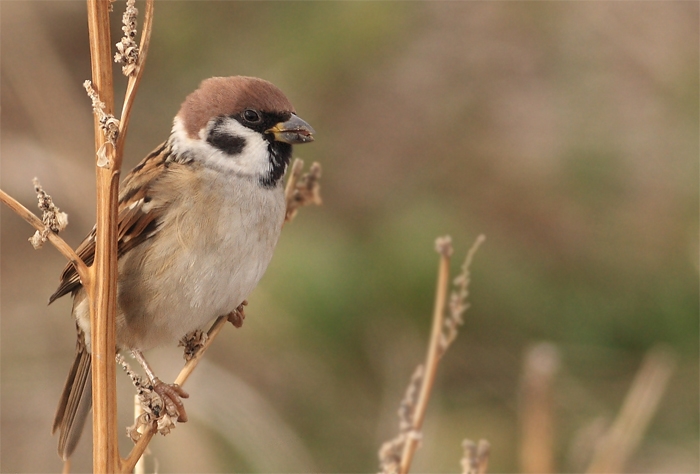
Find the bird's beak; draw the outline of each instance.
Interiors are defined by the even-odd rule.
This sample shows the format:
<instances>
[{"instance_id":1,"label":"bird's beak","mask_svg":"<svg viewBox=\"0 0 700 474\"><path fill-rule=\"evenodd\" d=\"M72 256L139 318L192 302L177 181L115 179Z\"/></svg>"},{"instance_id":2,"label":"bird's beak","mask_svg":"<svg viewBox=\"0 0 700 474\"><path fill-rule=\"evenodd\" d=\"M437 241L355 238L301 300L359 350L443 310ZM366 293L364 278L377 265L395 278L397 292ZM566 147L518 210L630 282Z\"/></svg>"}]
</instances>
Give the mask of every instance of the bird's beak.
<instances>
[{"instance_id":1,"label":"bird's beak","mask_svg":"<svg viewBox=\"0 0 700 474\"><path fill-rule=\"evenodd\" d=\"M274 126L266 131L268 133L272 133L277 141L293 144L307 143L314 140L313 135L315 132L313 128L306 122L294 114L291 117L288 121L278 123Z\"/></svg>"}]
</instances>

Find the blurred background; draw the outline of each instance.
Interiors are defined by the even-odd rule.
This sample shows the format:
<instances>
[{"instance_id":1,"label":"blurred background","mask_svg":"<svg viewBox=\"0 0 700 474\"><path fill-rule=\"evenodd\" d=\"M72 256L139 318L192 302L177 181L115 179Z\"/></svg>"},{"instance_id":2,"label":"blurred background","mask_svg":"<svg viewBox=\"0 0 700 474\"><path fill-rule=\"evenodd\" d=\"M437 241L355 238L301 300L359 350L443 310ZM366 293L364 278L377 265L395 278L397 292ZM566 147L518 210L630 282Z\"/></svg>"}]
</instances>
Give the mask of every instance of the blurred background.
<instances>
[{"instance_id":1,"label":"blurred background","mask_svg":"<svg viewBox=\"0 0 700 474\"><path fill-rule=\"evenodd\" d=\"M627 472L698 473L698 162L699 6L692 2L157 2L151 48L131 123L124 164L125 172L166 138L181 101L206 77L242 74L263 77L281 87L318 134L315 144L296 148L297 157L323 164L323 207L306 208L284 230L272 264L250 301L243 329L226 327L187 386L189 423L152 442L148 469L164 472L376 472L378 447L398 432L397 408L414 367L423 359L429 331L437 265L434 238L450 233L455 246L454 273L478 233L488 236L472 267L471 304L459 337L441 363L413 472L460 472L461 440L487 438L492 446L490 473L525 470L519 453L530 440L523 431L525 354L542 340L559 365L550 382L554 471L584 472L596 441L615 418L647 351L661 344L675 356L675 370L645 434L625 468ZM2 141L1 188L37 211L31 180L36 175L71 221L64 238L75 247L94 224L93 117L81 83L90 76L85 3L73 1L0 2ZM2 472L54 472L61 469L51 428L54 409L73 356L75 334L67 297L47 308L65 260L51 247L35 252L26 240L34 231L2 206L1 463ZM147 354L163 380L173 380L182 364L181 351L170 346ZM120 370L120 430L130 424L132 388ZM85 435L73 461L75 472L91 470L91 444ZM123 2L116 2L112 35L118 42ZM118 75L115 95L121 97L125 81ZM131 443L123 434L123 456Z\"/></svg>"}]
</instances>

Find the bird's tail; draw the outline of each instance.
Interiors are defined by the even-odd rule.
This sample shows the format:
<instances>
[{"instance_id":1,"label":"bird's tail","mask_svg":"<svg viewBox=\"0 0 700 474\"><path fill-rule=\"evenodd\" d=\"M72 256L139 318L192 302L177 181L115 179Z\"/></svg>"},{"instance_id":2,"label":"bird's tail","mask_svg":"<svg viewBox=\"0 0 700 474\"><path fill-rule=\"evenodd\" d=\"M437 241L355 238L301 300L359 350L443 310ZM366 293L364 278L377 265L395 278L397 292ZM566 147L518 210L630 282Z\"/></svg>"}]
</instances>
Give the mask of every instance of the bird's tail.
<instances>
[{"instance_id":1,"label":"bird's tail","mask_svg":"<svg viewBox=\"0 0 700 474\"><path fill-rule=\"evenodd\" d=\"M75 358L64 387L57 409L53 426L52 433L59 431L58 454L64 461L70 457L78 443L92 405L92 388L91 355L85 344L82 332L79 329L79 334Z\"/></svg>"}]
</instances>

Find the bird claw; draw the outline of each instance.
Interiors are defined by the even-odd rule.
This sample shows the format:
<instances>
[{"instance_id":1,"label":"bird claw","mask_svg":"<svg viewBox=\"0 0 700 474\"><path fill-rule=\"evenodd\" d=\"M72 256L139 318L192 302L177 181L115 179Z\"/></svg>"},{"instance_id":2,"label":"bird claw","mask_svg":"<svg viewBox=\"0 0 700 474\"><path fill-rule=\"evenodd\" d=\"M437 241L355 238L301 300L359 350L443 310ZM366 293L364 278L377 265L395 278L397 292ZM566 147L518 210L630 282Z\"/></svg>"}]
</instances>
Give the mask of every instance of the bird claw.
<instances>
[{"instance_id":1,"label":"bird claw","mask_svg":"<svg viewBox=\"0 0 700 474\"><path fill-rule=\"evenodd\" d=\"M162 399L169 414L178 414L177 422L187 422L188 420L184 405L181 399L184 398L189 398L189 394L178 384L167 384L156 378L153 385L153 389Z\"/></svg>"},{"instance_id":2,"label":"bird claw","mask_svg":"<svg viewBox=\"0 0 700 474\"><path fill-rule=\"evenodd\" d=\"M236 309L227 315L228 321L232 323L234 327L238 328L242 327L243 322L245 318L245 314L244 307L248 305L247 300L244 300Z\"/></svg>"}]
</instances>

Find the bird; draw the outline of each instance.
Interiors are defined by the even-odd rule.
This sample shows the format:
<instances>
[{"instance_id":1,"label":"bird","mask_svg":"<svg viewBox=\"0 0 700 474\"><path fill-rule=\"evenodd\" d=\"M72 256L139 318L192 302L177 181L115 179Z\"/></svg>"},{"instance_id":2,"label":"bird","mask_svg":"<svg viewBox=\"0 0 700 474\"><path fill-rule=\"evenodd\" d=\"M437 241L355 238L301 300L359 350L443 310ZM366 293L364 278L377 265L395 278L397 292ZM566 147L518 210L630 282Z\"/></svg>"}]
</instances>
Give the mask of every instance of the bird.
<instances>
[{"instance_id":1,"label":"bird","mask_svg":"<svg viewBox=\"0 0 700 474\"><path fill-rule=\"evenodd\" d=\"M211 77L201 82L199 88L186 97L174 119L170 135L125 176L120 186L118 205L118 267L116 333L117 350L129 351L142 366L155 390L169 403L177 405L178 421L186 421L187 416L180 399L188 396L178 385L163 383L156 377L143 355L143 351L179 340L188 333L205 327L216 317L230 313L243 304L263 276L271 259L285 218L286 206L282 179L290 161L293 145L314 141L314 129L296 114L294 107L281 90L266 80L244 76ZM59 432L58 453L66 461L73 453L92 405L89 300L74 267L69 263L61 274L59 287L49 299L49 304L68 293L73 297L72 316L76 319L77 337L75 358L59 401L52 432ZM94 262L96 231L94 227L76 250L87 266Z\"/></svg>"}]
</instances>

